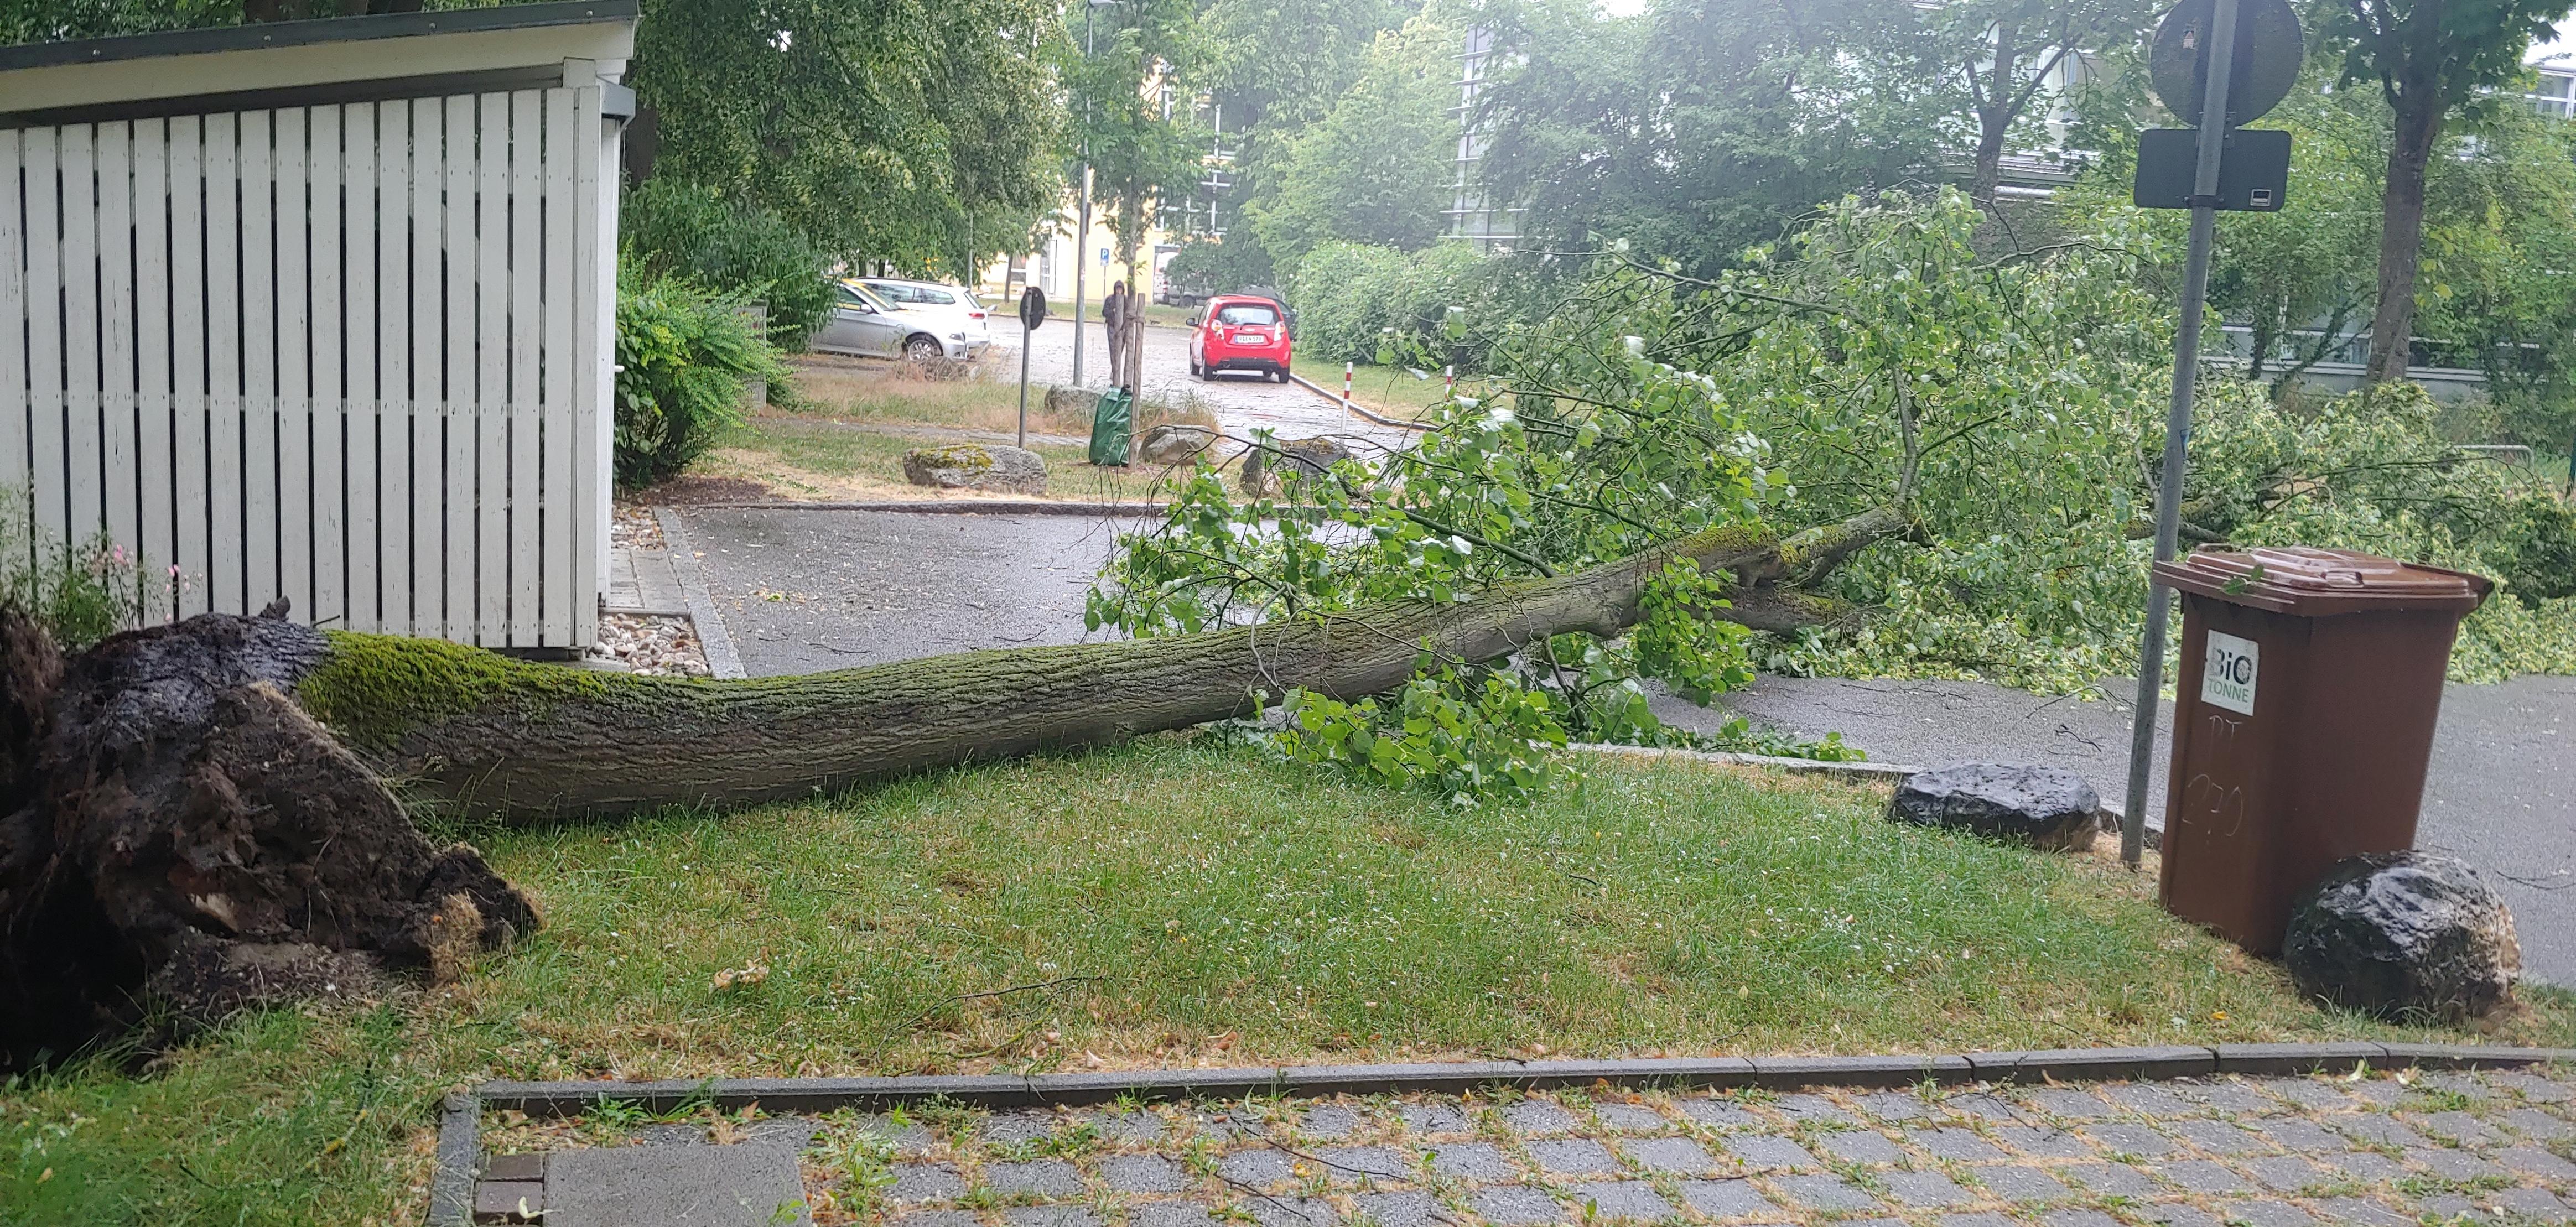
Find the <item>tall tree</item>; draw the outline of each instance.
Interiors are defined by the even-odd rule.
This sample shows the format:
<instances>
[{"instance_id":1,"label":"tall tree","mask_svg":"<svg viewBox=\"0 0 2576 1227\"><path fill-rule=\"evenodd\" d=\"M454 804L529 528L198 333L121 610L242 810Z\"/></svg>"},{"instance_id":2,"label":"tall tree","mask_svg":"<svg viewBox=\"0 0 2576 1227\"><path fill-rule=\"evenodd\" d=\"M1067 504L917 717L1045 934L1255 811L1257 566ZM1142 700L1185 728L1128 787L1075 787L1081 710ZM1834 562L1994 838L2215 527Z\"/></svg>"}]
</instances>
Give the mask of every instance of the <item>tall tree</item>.
<instances>
[{"instance_id":1,"label":"tall tree","mask_svg":"<svg viewBox=\"0 0 2576 1227\"><path fill-rule=\"evenodd\" d=\"M1269 202L1255 205L1254 224L1264 247L1283 269L1319 242L1337 240L1414 250L1439 237L1451 199L1459 128L1452 109L1457 93L1451 56L1457 41L1449 31L1419 18L1400 32L1380 35L1360 77L1322 120L1294 137L1278 171L1275 193Z\"/></svg>"},{"instance_id":2,"label":"tall tree","mask_svg":"<svg viewBox=\"0 0 2576 1227\"><path fill-rule=\"evenodd\" d=\"M2030 140L2034 108L2054 108L2060 96L2054 84L2074 74L2060 71L2081 66L2087 53L2098 53L2136 40L2159 7L2155 0L1965 0L1933 7L1926 16L1932 37L1920 44L1948 61L1938 70L1964 88L1966 113L1974 132L1969 194L1982 204L1993 204L2004 157L2016 141Z\"/></svg>"},{"instance_id":3,"label":"tall tree","mask_svg":"<svg viewBox=\"0 0 2576 1227\"><path fill-rule=\"evenodd\" d=\"M1193 0L1093 0L1087 18L1078 16L1063 68L1077 154L1089 163L1089 197L1113 233L1119 263L1135 282L1143 239L1165 205L1186 201L1204 166L1205 150L1193 103L1208 50Z\"/></svg>"},{"instance_id":4,"label":"tall tree","mask_svg":"<svg viewBox=\"0 0 2576 1227\"><path fill-rule=\"evenodd\" d=\"M2427 171L2448 117L2456 110L2497 106L2489 92L2521 75L2521 57L2534 38L2546 36L2571 7L2568 0L2348 0L2347 6L2331 9L2325 33L2343 45L2345 81L2377 81L2394 115L2381 208L2382 229L2368 377L2375 382L2404 378L2410 360L2424 222Z\"/></svg>"},{"instance_id":5,"label":"tall tree","mask_svg":"<svg viewBox=\"0 0 2576 1227\"><path fill-rule=\"evenodd\" d=\"M1935 120L1948 103L1938 84L1915 72L1917 30L1908 0L1830 0L1789 6L1752 0L1654 0L1640 17L1602 18L1587 0L1533 0L1494 25L1498 69L1474 116L1490 137L1481 170L1489 196L1523 207L1523 245L1574 250L1617 238L1704 271L1734 262L1749 245L1778 239L1786 223L1837 197L1932 177L1941 163Z\"/></svg>"},{"instance_id":6,"label":"tall tree","mask_svg":"<svg viewBox=\"0 0 2576 1227\"><path fill-rule=\"evenodd\" d=\"M2249 326L2251 346L2246 378L2268 382L2273 396L2283 396L2310 367L2337 357L2359 324L2371 315L2376 287L2372 266L2378 244L2378 198L2389 136L2386 108L2377 97L2363 91L2318 89L2324 82L2311 79L2262 123L2289 129L2294 135L2293 189L2281 212L2227 214L2219 224L2210 291L2211 304L2226 318ZM2113 186L2121 197L2129 195L2128 177L2124 173ZM2163 219L2169 231L2179 234L2181 218Z\"/></svg>"},{"instance_id":7,"label":"tall tree","mask_svg":"<svg viewBox=\"0 0 2576 1227\"><path fill-rule=\"evenodd\" d=\"M1047 0L760 0L647 0L630 80L657 120L659 143L652 174L706 186L784 218L827 250L852 258L964 275L983 255L1020 245L1031 222L1056 199L1062 110L1048 68L1060 45L1060 27Z\"/></svg>"},{"instance_id":8,"label":"tall tree","mask_svg":"<svg viewBox=\"0 0 2576 1227\"><path fill-rule=\"evenodd\" d=\"M1220 217L1227 230L1247 204L1271 197L1293 141L1308 126L1319 123L1359 78L1379 34L1404 25L1418 7L1403 0L1203 0L1199 24L1208 31L1208 63L1199 77L1220 127L1216 140L1231 156L1225 170L1231 184L1217 204L1235 217Z\"/></svg>"}]
</instances>

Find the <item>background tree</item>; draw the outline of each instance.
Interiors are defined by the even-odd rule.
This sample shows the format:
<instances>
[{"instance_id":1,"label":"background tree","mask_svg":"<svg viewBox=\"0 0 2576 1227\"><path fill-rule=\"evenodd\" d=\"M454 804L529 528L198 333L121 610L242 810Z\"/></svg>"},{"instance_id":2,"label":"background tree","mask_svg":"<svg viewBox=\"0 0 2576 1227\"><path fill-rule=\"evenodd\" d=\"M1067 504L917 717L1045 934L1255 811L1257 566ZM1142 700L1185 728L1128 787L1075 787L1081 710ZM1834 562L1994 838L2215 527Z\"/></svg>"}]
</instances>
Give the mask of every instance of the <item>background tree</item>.
<instances>
[{"instance_id":1,"label":"background tree","mask_svg":"<svg viewBox=\"0 0 2576 1227\"><path fill-rule=\"evenodd\" d=\"M2033 129L2063 102L2056 86L2062 68L2079 68L2087 57L2124 47L2139 38L2161 6L2146 0L1966 0L1934 6L1926 16L1929 54L1948 59L1940 69L1965 92L1964 108L1973 136L1968 192L1973 199L1991 205L1999 184L2002 158L2018 144L2046 144Z\"/></svg>"},{"instance_id":2,"label":"background tree","mask_svg":"<svg viewBox=\"0 0 2576 1227\"><path fill-rule=\"evenodd\" d=\"M1491 139L1481 167L1490 196L1524 206L1524 248L1587 250L1596 239L1627 239L1638 251L1666 254L1701 272L1733 262L1747 246L1781 237L1785 224L1828 200L1938 175L1940 84L1904 69L1916 62L1912 8L1902 0L1831 0L1779 6L1750 0L1658 0L1637 18L1604 18L1579 0L1540 0L1499 16L1493 28L1500 66L1474 117Z\"/></svg>"},{"instance_id":3,"label":"background tree","mask_svg":"<svg viewBox=\"0 0 2576 1227\"><path fill-rule=\"evenodd\" d=\"M2522 75L2521 57L2534 38L2548 36L2557 21L2570 13L2569 0L2351 0L2346 6L2325 6L2325 35L2343 49L2345 81L2376 81L2394 116L2381 208L2381 235L2369 371L2372 381L2402 379L2410 362L2423 233L2427 171L2447 119L2457 112L2480 114L2500 104L2489 93Z\"/></svg>"},{"instance_id":4,"label":"background tree","mask_svg":"<svg viewBox=\"0 0 2576 1227\"><path fill-rule=\"evenodd\" d=\"M2214 255L2210 303L2224 318L2244 323L2251 333L2246 378L2267 383L2273 396L2283 396L2307 369L2337 356L2356 326L2371 315L2377 283L2372 269L2378 245L2378 201L2388 139L2387 111L2374 94L2316 89L2312 80L2261 123L2293 132L2295 189L2279 213L2237 213L2223 218ZM2163 228L2177 236L2182 228L2166 221ZM2128 189L2124 174L2117 189L2124 197Z\"/></svg>"},{"instance_id":5,"label":"background tree","mask_svg":"<svg viewBox=\"0 0 2576 1227\"><path fill-rule=\"evenodd\" d=\"M1208 37L1208 55L1201 74L1203 94L1211 106L1208 118L1222 126L1213 139L1231 154L1222 171L1230 184L1215 197L1194 203L1213 205L1229 251L1204 255L1227 291L1275 281L1271 256L1247 221L1250 211L1273 198L1294 139L1310 126L1322 121L1363 72L1376 37L1413 17L1419 6L1410 0L1204 0L1200 21Z\"/></svg>"},{"instance_id":6,"label":"background tree","mask_svg":"<svg viewBox=\"0 0 2576 1227\"><path fill-rule=\"evenodd\" d=\"M2576 429L2576 254L2576 132L2566 121L2505 104L2461 125L2428 177L2423 269L2415 327L2435 364L2480 370L2486 377L2485 411L2453 423L2464 443L2509 439L2560 452Z\"/></svg>"},{"instance_id":7,"label":"background tree","mask_svg":"<svg viewBox=\"0 0 2576 1227\"><path fill-rule=\"evenodd\" d=\"M1455 113L1455 36L1419 17L1399 32L1380 34L1357 81L1334 103L1325 117L1290 139L1277 171L1275 197L1249 206L1255 231L1268 254L1283 270L1319 243L1333 240L1417 250L1441 237L1452 196L1459 127Z\"/></svg>"},{"instance_id":8,"label":"background tree","mask_svg":"<svg viewBox=\"0 0 2576 1227\"><path fill-rule=\"evenodd\" d=\"M1055 200L1060 113L1046 68L1061 42L1052 7L1041 0L871 0L858 4L832 0L651 0L645 7L630 81L655 117L659 145L651 173L703 186L781 217L830 253L925 271L967 275L988 254L1020 245L1032 221Z\"/></svg>"},{"instance_id":9,"label":"background tree","mask_svg":"<svg viewBox=\"0 0 2576 1227\"><path fill-rule=\"evenodd\" d=\"M1131 285L1142 285L1139 256L1144 237L1163 211L1189 198L1204 165L1203 131L1194 114L1193 92L1209 49L1192 0L1106 0L1093 6L1086 20L1096 28L1071 35L1060 59L1072 129L1068 156L1088 159L1091 203L1113 234L1117 260Z\"/></svg>"}]
</instances>

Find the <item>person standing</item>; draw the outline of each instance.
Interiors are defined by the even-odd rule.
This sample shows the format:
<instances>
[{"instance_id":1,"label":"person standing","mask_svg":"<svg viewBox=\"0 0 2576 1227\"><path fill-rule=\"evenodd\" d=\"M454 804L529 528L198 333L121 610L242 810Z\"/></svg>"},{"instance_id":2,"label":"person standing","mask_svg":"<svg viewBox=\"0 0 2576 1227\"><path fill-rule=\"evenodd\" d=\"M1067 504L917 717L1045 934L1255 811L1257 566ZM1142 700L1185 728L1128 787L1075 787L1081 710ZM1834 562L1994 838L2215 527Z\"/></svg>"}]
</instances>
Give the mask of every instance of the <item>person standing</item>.
<instances>
[{"instance_id":1,"label":"person standing","mask_svg":"<svg viewBox=\"0 0 2576 1227\"><path fill-rule=\"evenodd\" d=\"M1129 350L1125 342L1127 322L1134 306L1125 281L1119 280L1103 301L1101 308L1110 364L1110 387L1123 387L1128 382L1125 375Z\"/></svg>"}]
</instances>

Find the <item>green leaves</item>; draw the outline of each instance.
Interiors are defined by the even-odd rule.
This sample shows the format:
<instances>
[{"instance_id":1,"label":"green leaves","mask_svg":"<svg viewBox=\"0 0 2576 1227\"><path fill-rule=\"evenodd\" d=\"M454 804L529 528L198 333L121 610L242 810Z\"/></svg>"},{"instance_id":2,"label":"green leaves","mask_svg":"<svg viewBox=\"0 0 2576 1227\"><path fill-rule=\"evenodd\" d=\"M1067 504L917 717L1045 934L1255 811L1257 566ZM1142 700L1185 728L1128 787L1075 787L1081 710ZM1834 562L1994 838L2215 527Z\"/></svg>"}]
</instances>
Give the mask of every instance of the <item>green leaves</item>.
<instances>
[{"instance_id":1,"label":"green leaves","mask_svg":"<svg viewBox=\"0 0 2576 1227\"><path fill-rule=\"evenodd\" d=\"M1291 690L1280 707L1285 723L1272 737L1273 747L1295 761L1334 766L1358 778L1392 786L1425 788L1455 807L1472 808L1490 799L1526 802L1551 785L1580 781L1582 775L1546 753L1567 745L1567 734L1546 694L1526 688L1509 673L1491 670L1461 670L1427 665L1383 704L1373 696L1351 704L1309 691Z\"/></svg>"},{"instance_id":2,"label":"green leaves","mask_svg":"<svg viewBox=\"0 0 2576 1227\"><path fill-rule=\"evenodd\" d=\"M739 423L746 380L784 378L783 366L738 299L708 295L682 280L658 279L639 286L621 285L618 306L616 401L613 462L617 484L630 488L654 484L675 475L710 448L721 429Z\"/></svg>"},{"instance_id":3,"label":"green leaves","mask_svg":"<svg viewBox=\"0 0 2576 1227\"><path fill-rule=\"evenodd\" d=\"M1038 0L873 0L861 4L834 0L647 0L639 26L631 82L657 119L653 176L702 186L780 217L827 252L961 277L994 251L1023 249L1031 223L1055 204L1062 184L1057 165L1064 115L1049 62L1062 47L1055 6Z\"/></svg>"}]
</instances>

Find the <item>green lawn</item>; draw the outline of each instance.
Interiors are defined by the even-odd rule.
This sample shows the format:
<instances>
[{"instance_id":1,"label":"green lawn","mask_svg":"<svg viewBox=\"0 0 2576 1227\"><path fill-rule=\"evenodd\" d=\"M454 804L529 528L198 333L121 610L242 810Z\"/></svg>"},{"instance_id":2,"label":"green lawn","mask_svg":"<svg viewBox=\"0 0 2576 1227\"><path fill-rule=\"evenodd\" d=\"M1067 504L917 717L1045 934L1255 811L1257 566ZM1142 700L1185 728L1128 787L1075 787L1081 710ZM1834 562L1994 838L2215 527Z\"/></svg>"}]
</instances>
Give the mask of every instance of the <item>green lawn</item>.
<instances>
[{"instance_id":1,"label":"green lawn","mask_svg":"<svg viewBox=\"0 0 2576 1227\"><path fill-rule=\"evenodd\" d=\"M436 1095L490 1077L631 1077L1073 1069L1115 1065L1819 1051L1862 1052L2367 1036L2460 1038L2328 1014L2294 999L2279 972L2158 912L2150 877L2128 874L2111 856L2049 856L1884 822L1882 793L1677 762L1587 761L1588 784L1527 807L1460 811L1262 759L1250 750L1164 738L1090 756L999 764L752 811L473 834L498 868L541 898L549 927L450 986L347 1012L275 1012L243 1020L133 1076L99 1064L0 1091L0 1223L385 1223L417 1221ZM2531 1011L2487 1033L2496 1042L2576 1043L2576 1002L2543 992Z\"/></svg>"},{"instance_id":2,"label":"green lawn","mask_svg":"<svg viewBox=\"0 0 2576 1227\"><path fill-rule=\"evenodd\" d=\"M717 449L690 469L693 474L758 480L782 498L825 501L939 498L945 493L909 484L902 467L902 455L912 448L946 446L964 441L954 436L906 435L901 426L863 421L861 430L815 418L764 415L729 430L719 439ZM1091 466L1084 447L1031 441L1030 449L1047 461L1049 498L1098 501L1153 499L1168 495L1164 471L1155 465Z\"/></svg>"}]
</instances>

